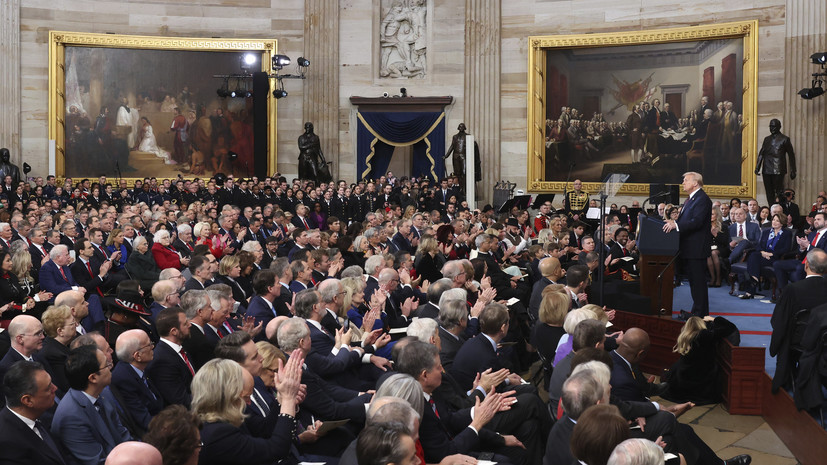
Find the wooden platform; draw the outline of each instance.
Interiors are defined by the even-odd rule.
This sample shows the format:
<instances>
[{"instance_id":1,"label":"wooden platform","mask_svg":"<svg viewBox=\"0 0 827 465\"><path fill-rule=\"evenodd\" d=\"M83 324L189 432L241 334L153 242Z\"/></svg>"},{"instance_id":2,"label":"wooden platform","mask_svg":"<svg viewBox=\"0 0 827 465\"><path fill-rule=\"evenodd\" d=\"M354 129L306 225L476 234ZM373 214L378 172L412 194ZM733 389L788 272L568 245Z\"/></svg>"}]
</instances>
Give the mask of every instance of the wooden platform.
<instances>
[{"instance_id":1,"label":"wooden platform","mask_svg":"<svg viewBox=\"0 0 827 465\"><path fill-rule=\"evenodd\" d=\"M807 413L798 411L795 406L794 401L787 392L782 389L776 394L771 393L772 378L766 373L762 380L763 384L762 415L777 435L784 443L802 465L822 465L827 462L827 431L823 428Z\"/></svg>"}]
</instances>

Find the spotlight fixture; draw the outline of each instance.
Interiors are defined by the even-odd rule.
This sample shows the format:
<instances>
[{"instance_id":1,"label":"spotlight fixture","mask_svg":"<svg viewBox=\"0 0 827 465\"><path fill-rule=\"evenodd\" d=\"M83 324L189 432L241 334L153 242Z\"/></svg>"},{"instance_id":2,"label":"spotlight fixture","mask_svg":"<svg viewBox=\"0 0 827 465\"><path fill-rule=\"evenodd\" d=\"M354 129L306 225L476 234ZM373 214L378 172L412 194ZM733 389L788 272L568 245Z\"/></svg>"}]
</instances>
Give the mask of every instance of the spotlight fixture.
<instances>
[{"instance_id":1,"label":"spotlight fixture","mask_svg":"<svg viewBox=\"0 0 827 465\"><path fill-rule=\"evenodd\" d=\"M803 99L810 100L824 94L824 89L820 85L809 88L805 88L799 91L798 93Z\"/></svg>"},{"instance_id":2,"label":"spotlight fixture","mask_svg":"<svg viewBox=\"0 0 827 465\"><path fill-rule=\"evenodd\" d=\"M243 53L239 58L240 68L246 73L253 69L255 65L258 61L258 57L252 53Z\"/></svg>"},{"instance_id":3,"label":"spotlight fixture","mask_svg":"<svg viewBox=\"0 0 827 465\"><path fill-rule=\"evenodd\" d=\"M289 57L285 55L274 55L272 58L272 71L278 71L282 69L291 63L291 61Z\"/></svg>"},{"instance_id":4,"label":"spotlight fixture","mask_svg":"<svg viewBox=\"0 0 827 465\"><path fill-rule=\"evenodd\" d=\"M288 94L285 90L281 89L275 89L273 92L273 97L277 99L280 99L288 96Z\"/></svg>"},{"instance_id":5,"label":"spotlight fixture","mask_svg":"<svg viewBox=\"0 0 827 465\"><path fill-rule=\"evenodd\" d=\"M812 55L811 56L812 63L815 64L822 65L827 64L827 52L820 52Z\"/></svg>"},{"instance_id":6,"label":"spotlight fixture","mask_svg":"<svg viewBox=\"0 0 827 465\"><path fill-rule=\"evenodd\" d=\"M300 67L305 67L305 68L310 66L310 61L303 57L299 57L297 60L297 65Z\"/></svg>"},{"instance_id":7,"label":"spotlight fixture","mask_svg":"<svg viewBox=\"0 0 827 465\"><path fill-rule=\"evenodd\" d=\"M230 92L228 89L228 78L225 78L221 87L216 91L217 95L221 98L225 98L230 96Z\"/></svg>"}]
</instances>

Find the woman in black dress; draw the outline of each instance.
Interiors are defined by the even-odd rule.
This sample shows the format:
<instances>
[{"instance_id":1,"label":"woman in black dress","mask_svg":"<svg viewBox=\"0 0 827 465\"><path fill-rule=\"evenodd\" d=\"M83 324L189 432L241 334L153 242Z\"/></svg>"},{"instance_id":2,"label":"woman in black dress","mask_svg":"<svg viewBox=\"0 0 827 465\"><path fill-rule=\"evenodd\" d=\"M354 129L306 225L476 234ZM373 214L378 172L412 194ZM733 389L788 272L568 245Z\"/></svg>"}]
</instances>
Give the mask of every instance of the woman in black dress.
<instances>
[{"instance_id":1,"label":"woman in black dress","mask_svg":"<svg viewBox=\"0 0 827 465\"><path fill-rule=\"evenodd\" d=\"M680 358L670 369L666 377L668 384L668 390L662 397L675 402L692 402L698 405L710 404L719 402L721 394L719 389L717 364L715 360L716 349L720 340L737 331L737 327L725 318L707 316L702 319L698 317L692 317L684 324L673 351L680 354Z\"/></svg>"}]
</instances>

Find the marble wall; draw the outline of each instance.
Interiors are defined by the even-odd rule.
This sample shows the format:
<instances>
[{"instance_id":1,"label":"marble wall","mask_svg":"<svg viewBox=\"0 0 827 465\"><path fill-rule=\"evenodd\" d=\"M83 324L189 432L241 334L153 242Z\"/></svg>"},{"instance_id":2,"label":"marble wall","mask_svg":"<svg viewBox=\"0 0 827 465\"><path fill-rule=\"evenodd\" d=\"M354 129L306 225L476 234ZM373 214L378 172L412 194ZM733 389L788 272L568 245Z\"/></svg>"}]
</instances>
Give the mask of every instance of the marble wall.
<instances>
[{"instance_id":1,"label":"marble wall","mask_svg":"<svg viewBox=\"0 0 827 465\"><path fill-rule=\"evenodd\" d=\"M451 95L455 101L447 110L448 141L460 121L469 124L469 131L478 134L487 178L480 188L483 198L491 197L490 184L496 179L508 179L526 187L526 135L527 37L534 35L640 30L752 19L759 20L758 135L763 138L770 118L789 119L794 142L800 140L808 176L795 181L802 199L821 189L827 167L824 162L825 138L824 99L803 103L795 94L812 71L802 62L816 47L825 45L825 8L794 0L753 0L740 2L653 0L618 2L606 0L429 0L429 69L426 79L382 79L377 77L379 10L380 0L177 0L132 1L120 0L13 0L0 9L3 44L0 55L4 63L19 63L21 85L15 86L14 71L2 70L2 88L17 87L18 91L0 95L4 115L19 102L19 119L0 119L2 143L13 147L18 139L22 156L40 173L47 171L47 110L48 30L175 36L277 38L281 54L310 57L312 81L284 81L290 97L278 101L279 171L291 177L296 171L296 142L305 120L317 119L327 157L334 162L333 175L348 180L355 179L355 110L349 103L350 96L380 96L384 91L394 95L404 86L412 96ZM19 48L6 45L14 36L16 17L10 9L19 3ZM479 66L498 67L499 72L479 74ZM759 187L759 197L763 202L763 187Z\"/></svg>"}]
</instances>

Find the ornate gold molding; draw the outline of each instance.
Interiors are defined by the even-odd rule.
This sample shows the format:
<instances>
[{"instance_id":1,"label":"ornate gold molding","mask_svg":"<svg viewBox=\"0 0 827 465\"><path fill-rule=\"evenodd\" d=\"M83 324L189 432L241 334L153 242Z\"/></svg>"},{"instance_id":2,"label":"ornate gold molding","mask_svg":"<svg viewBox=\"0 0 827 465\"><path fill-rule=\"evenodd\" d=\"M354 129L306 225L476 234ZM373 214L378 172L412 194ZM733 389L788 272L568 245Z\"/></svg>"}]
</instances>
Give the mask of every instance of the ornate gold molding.
<instances>
[{"instance_id":1,"label":"ornate gold molding","mask_svg":"<svg viewBox=\"0 0 827 465\"><path fill-rule=\"evenodd\" d=\"M56 141L56 176L61 177L65 176L65 130L63 126L65 115L65 57L66 47L91 47L148 50L209 51L258 51L263 52L268 69L272 56L278 52L278 43L276 39L210 38L196 38L83 33L60 31L49 31L49 84L48 125L49 139ZM268 173L277 172L277 102L268 96ZM274 88L275 82L271 78L270 87Z\"/></svg>"},{"instance_id":2,"label":"ornate gold molding","mask_svg":"<svg viewBox=\"0 0 827 465\"><path fill-rule=\"evenodd\" d=\"M665 29L568 35L531 36L527 39L530 46L528 53L527 123L527 154L526 161L529 192L563 192L565 183L543 181L545 152L544 140L546 89L545 78L546 52L552 49L591 48L614 46L623 46L719 39L743 39L743 57L742 110L743 114L741 180L740 185L705 185L705 190L710 196L719 197L747 196L755 198L756 178L753 172L757 151L757 124L751 124L757 120L757 76L758 20ZM625 184L618 193L624 195L648 195L649 184ZM600 183L584 183L584 190L593 193L599 191Z\"/></svg>"}]
</instances>

